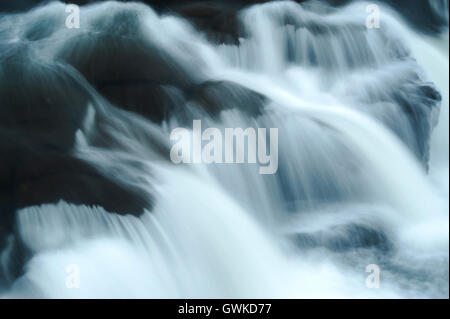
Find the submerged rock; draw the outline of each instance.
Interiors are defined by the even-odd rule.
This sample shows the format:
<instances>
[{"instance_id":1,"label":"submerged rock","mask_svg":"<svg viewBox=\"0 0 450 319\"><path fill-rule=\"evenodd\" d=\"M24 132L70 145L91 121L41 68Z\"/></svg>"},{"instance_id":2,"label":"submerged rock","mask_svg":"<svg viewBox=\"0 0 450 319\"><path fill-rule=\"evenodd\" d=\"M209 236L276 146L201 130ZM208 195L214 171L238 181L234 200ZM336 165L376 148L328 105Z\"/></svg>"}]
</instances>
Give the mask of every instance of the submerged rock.
<instances>
[{"instance_id":1,"label":"submerged rock","mask_svg":"<svg viewBox=\"0 0 450 319\"><path fill-rule=\"evenodd\" d=\"M229 109L237 109L249 116L255 117L261 114L265 104L268 100L265 96L244 87L236 83L228 81L206 81L190 89L188 93L188 101L196 103L211 116L214 117L218 115L221 111Z\"/></svg>"},{"instance_id":2,"label":"submerged rock","mask_svg":"<svg viewBox=\"0 0 450 319\"><path fill-rule=\"evenodd\" d=\"M352 224L347 224L330 227L328 230L319 231L311 233L300 233L295 235L294 238L295 243L302 249L308 249L322 247L335 252L343 252L355 249L368 249L375 248L384 252L384 253L388 253L393 247L387 235L382 230L356 223L350 223Z\"/></svg>"}]
</instances>

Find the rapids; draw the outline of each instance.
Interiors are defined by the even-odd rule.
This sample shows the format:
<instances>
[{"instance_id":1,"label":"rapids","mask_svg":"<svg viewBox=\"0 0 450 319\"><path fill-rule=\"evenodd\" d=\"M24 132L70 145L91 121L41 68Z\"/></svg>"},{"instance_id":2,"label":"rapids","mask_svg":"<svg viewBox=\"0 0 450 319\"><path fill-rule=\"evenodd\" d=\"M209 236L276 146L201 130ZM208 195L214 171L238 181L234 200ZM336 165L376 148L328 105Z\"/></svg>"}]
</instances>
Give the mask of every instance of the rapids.
<instances>
[{"instance_id":1,"label":"rapids","mask_svg":"<svg viewBox=\"0 0 450 319\"><path fill-rule=\"evenodd\" d=\"M368 30L365 25L367 3L358 1L335 9L318 1L301 2L283 1L252 5L236 11L236 23L241 29L235 43L214 41L189 20L175 13L161 13L144 4L109 1L81 6L81 29L65 29L64 3L51 2L22 13L0 15L0 132L6 138L0 140L5 155L0 176L22 186L13 192L17 203L1 205L3 217L13 204L15 216L0 259L5 279L0 297L43 298L443 298L449 297L449 153L448 32L444 31L439 37L420 33L392 8L381 4L381 28ZM201 119L205 127L278 128L278 169L275 175L263 175L251 164L176 164L169 162L170 132L177 127L191 128L194 119ZM61 173L70 168L70 174L59 180L36 181L37 170L50 170L61 162ZM380 266L380 288L366 288L366 266L372 264ZM66 284L70 264L79 268L79 288L68 288ZM11 263L17 242L26 250L23 264ZM28 157L34 170L11 165ZM50 164L39 164L52 153ZM36 196L25 191L26 187L36 189ZM93 178L85 180L77 180L82 173ZM0 198L9 203L7 195Z\"/></svg>"}]
</instances>

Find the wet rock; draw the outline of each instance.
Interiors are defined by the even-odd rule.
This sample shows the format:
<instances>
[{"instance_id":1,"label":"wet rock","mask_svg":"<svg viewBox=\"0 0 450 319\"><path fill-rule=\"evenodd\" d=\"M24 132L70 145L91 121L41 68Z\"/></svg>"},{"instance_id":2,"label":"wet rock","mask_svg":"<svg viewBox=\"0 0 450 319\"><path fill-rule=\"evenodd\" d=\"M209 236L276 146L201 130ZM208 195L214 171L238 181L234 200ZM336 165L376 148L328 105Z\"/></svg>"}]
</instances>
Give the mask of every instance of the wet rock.
<instances>
[{"instance_id":1,"label":"wet rock","mask_svg":"<svg viewBox=\"0 0 450 319\"><path fill-rule=\"evenodd\" d=\"M124 110L135 112L157 123L161 123L163 120L167 119L175 108L177 100L172 95L176 87L157 85L143 81L128 81L124 83L112 83L106 84L100 89L100 93L107 98L110 102Z\"/></svg>"},{"instance_id":2,"label":"wet rock","mask_svg":"<svg viewBox=\"0 0 450 319\"><path fill-rule=\"evenodd\" d=\"M238 11L239 7L235 4L230 5L229 3L211 2L200 2L176 6L172 8L172 11L187 19L198 29L206 34L208 40L214 43L227 44L239 44L239 38L244 36L243 24L238 20Z\"/></svg>"},{"instance_id":3,"label":"wet rock","mask_svg":"<svg viewBox=\"0 0 450 319\"><path fill-rule=\"evenodd\" d=\"M44 153L36 154L31 158L24 158L17 167L17 173L14 192L14 198L17 208L21 208L46 203L56 203L60 200L76 204L83 204L93 206L102 206L106 211L122 214L140 215L144 208L151 209L152 204L147 194L138 188L124 182L115 181L114 176L105 176L87 163L75 158L65 155Z\"/></svg>"},{"instance_id":4,"label":"wet rock","mask_svg":"<svg viewBox=\"0 0 450 319\"><path fill-rule=\"evenodd\" d=\"M16 138L11 138L12 133L3 131L0 141L0 147L5 153L1 161L0 175L2 179L0 186L3 200L2 205L10 208L6 211L12 213L16 210L24 207L46 203L56 203L61 200L77 204L96 205L104 207L108 211L121 214L129 214L140 215L144 208L151 209L151 199L138 188L125 182L119 182L112 176L107 176L85 161L74 157L69 153L50 151L48 149L31 144L24 139ZM3 217L8 218L9 222L12 217Z\"/></svg>"},{"instance_id":5,"label":"wet rock","mask_svg":"<svg viewBox=\"0 0 450 319\"><path fill-rule=\"evenodd\" d=\"M169 100L166 93L166 87L172 87L184 90L196 83L201 81L201 72L195 72L179 59L172 57L171 53L161 47L156 39L151 39L151 35L143 33L140 16L137 8L127 9L125 6L123 10L119 10L111 16L98 16L89 21L91 32L78 34L65 43L58 51L56 58L71 65L81 73L94 88L117 107L138 113L155 122L161 122L166 114L170 109ZM194 59L195 55L186 48L186 58L190 63L200 62Z\"/></svg>"},{"instance_id":6,"label":"wet rock","mask_svg":"<svg viewBox=\"0 0 450 319\"><path fill-rule=\"evenodd\" d=\"M95 87L100 89L109 85L142 82L151 83L155 85L172 84L181 87L186 87L192 83L190 77L178 63L170 59L166 54L150 44L146 43L141 38L131 38L106 34L92 35L81 35L66 44L57 58L61 59L74 67L83 74L88 81Z\"/></svg>"},{"instance_id":7,"label":"wet rock","mask_svg":"<svg viewBox=\"0 0 450 319\"><path fill-rule=\"evenodd\" d=\"M212 117L216 117L221 111L229 109L237 109L247 115L255 117L262 113L265 103L268 101L266 97L260 94L235 83L227 81L207 81L192 88L188 93L188 101L196 103Z\"/></svg>"},{"instance_id":8,"label":"wet rock","mask_svg":"<svg viewBox=\"0 0 450 319\"><path fill-rule=\"evenodd\" d=\"M438 122L441 97L440 93L436 89L433 84L429 83L414 81L408 81L402 85L400 89L393 94L395 100L402 108L408 118L412 128L412 132L415 136L415 145L409 145L412 150L425 166L428 167L430 150L430 140L432 131Z\"/></svg>"},{"instance_id":9,"label":"wet rock","mask_svg":"<svg viewBox=\"0 0 450 319\"><path fill-rule=\"evenodd\" d=\"M29 47L20 44L11 46L0 54L0 197L0 252L9 254L3 261L14 266L24 259L15 229L16 214L19 209L29 206L47 203L56 203L63 199L69 203L101 206L111 213L140 215L144 209L152 209L152 199L130 182L120 182L112 176L98 170L88 163L72 155L76 133L85 126L88 105L93 102L87 83L74 69L60 63L50 62L35 54ZM19 275L22 267L8 266L0 270L0 281ZM14 269L14 273L7 269Z\"/></svg>"},{"instance_id":10,"label":"wet rock","mask_svg":"<svg viewBox=\"0 0 450 319\"><path fill-rule=\"evenodd\" d=\"M56 203L63 200L69 203L97 206L101 206L107 211L112 213L140 215L146 209L152 210L152 197L131 182L120 182L113 176L107 175L82 160L73 157L69 153L50 151L44 147L30 143L25 139L18 138L16 134L0 129L0 147L2 154L0 161L0 253L5 254L4 263L0 268L0 282L15 278L21 273L24 262L29 256L20 241L20 237L15 228L17 211L25 207L50 203Z\"/></svg>"},{"instance_id":11,"label":"wet rock","mask_svg":"<svg viewBox=\"0 0 450 319\"><path fill-rule=\"evenodd\" d=\"M301 233L294 236L295 243L302 249L308 249L322 247L335 252L343 252L359 248L374 248L386 252L390 251L393 247L391 242L385 233L379 229L361 224L354 223L350 224L340 225L331 227L327 230L310 233Z\"/></svg>"},{"instance_id":12,"label":"wet rock","mask_svg":"<svg viewBox=\"0 0 450 319\"><path fill-rule=\"evenodd\" d=\"M0 5L0 12L16 12L21 11L28 10L39 4L43 2L42 0L3 0Z\"/></svg>"},{"instance_id":13,"label":"wet rock","mask_svg":"<svg viewBox=\"0 0 450 319\"><path fill-rule=\"evenodd\" d=\"M26 48L20 47L11 50L10 55L1 57L0 82L0 127L16 131L18 136L37 145L41 145L50 149L67 150L71 149L74 143L75 131L81 127L84 118L89 97L88 93L77 80L75 74L65 67L59 64L41 61L39 57L32 55Z\"/></svg>"},{"instance_id":14,"label":"wet rock","mask_svg":"<svg viewBox=\"0 0 450 319\"><path fill-rule=\"evenodd\" d=\"M356 90L351 90L361 103L365 111L373 116L396 134L426 168L428 167L431 135L434 128L438 123L442 96L433 84L422 79L419 75L420 69L415 70L413 69L406 72L402 70L395 76L385 76L382 81L378 80L382 84L376 85L369 83L364 84L360 82L360 86Z\"/></svg>"},{"instance_id":15,"label":"wet rock","mask_svg":"<svg viewBox=\"0 0 450 319\"><path fill-rule=\"evenodd\" d=\"M0 265L0 287L4 287L10 284L17 278L24 274L23 266L30 257L31 253L19 236L15 234L9 234L3 238L0 233L0 240L3 240L0 243L0 259L2 262Z\"/></svg>"}]
</instances>

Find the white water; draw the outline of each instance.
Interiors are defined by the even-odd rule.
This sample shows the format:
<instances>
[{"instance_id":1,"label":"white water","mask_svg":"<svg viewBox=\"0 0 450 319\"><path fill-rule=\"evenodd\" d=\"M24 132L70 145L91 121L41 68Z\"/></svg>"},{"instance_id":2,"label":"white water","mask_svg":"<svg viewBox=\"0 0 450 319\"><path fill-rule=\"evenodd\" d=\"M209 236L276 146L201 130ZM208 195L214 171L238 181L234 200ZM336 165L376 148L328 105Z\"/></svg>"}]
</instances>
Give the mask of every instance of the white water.
<instances>
[{"instance_id":1,"label":"white water","mask_svg":"<svg viewBox=\"0 0 450 319\"><path fill-rule=\"evenodd\" d=\"M110 113L110 131L128 154L98 149L89 145L88 130L79 133L78 156L92 161L111 174L119 165L124 171L125 178L140 175L143 185L156 199L155 208L140 217L112 215L100 207L77 206L63 202L24 209L19 212L20 232L26 244L36 255L27 263L25 274L15 282L4 297L94 298L153 297L245 298L270 297L303 298L368 298L448 297L448 55L406 27L395 13L383 7L382 36L374 30L353 31L353 25L365 27L365 3L352 5L329 15L320 16L294 3L286 2L254 6L240 13L251 38L242 40L241 46L215 46L206 42L197 31L177 17L157 17L151 10L143 11L140 20L150 42L162 47L169 54L212 79L226 79L266 95L271 100L266 113L257 119L249 118L235 110L224 111L221 116L222 123L206 120L208 124L220 127L279 127L280 176L260 176L256 167L243 165L231 166L216 165L174 166L158 158L149 150L145 135L168 139L169 129L179 125L176 120L158 127L135 115L125 113L123 118L100 98L96 111ZM423 68L425 80L434 82L443 98L437 127L432 135L430 170L428 174L408 147L372 113L364 98L371 94L370 85L383 92L409 72ZM337 227L357 223L383 230L395 248L385 256L375 248L357 248L341 252L319 247L309 249L298 247L291 239L294 234L323 231L329 236L353 236ZM388 55L384 39L386 35L395 41L401 39L417 61L397 60ZM379 262L382 276L380 289L370 289L365 286L365 266ZM333 42L312 33L309 26L312 20L343 31ZM80 268L80 288L66 288L66 267L73 263ZM86 17L103 14L104 10L121 10L120 5L110 3L86 9ZM292 26L280 26L277 20L289 13L303 26L296 31ZM139 172L121 163L126 158L142 163L145 169ZM297 39L292 44L295 57L288 61L284 50L287 39ZM197 53L195 58L179 49L184 44ZM317 61L307 60L310 47L316 49ZM345 58L345 47L350 47L351 63Z\"/></svg>"}]
</instances>

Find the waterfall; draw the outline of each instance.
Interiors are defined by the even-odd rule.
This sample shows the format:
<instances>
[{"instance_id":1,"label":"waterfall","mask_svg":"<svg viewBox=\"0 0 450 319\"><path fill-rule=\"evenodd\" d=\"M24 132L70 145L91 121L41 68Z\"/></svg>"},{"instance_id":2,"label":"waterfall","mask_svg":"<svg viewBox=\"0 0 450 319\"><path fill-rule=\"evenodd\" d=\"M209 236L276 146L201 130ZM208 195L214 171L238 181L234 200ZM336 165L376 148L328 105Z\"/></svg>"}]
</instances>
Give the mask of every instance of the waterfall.
<instances>
[{"instance_id":1,"label":"waterfall","mask_svg":"<svg viewBox=\"0 0 450 319\"><path fill-rule=\"evenodd\" d=\"M11 233L0 229L6 243L0 255L0 276L7 277L3 285L0 277L0 297L7 298L433 298L448 298L448 236L449 232L448 139L448 31L439 37L418 33L393 8L380 4L382 27L370 29L365 26L367 2L357 2L335 8L318 1L277 1L245 7L235 12L240 35L232 43L214 42L195 23L176 13L160 13L145 4L109 1L81 6L81 29L66 29L63 2L50 2L23 13L0 15L0 117L1 148L6 154L0 176L16 185L10 196L0 195L1 223L11 223ZM170 161L170 132L178 126L192 130L192 120L201 119L204 128L278 128L278 171L271 175L261 175L257 164L175 164ZM377 290L366 287L367 265L378 265L382 280ZM16 245L23 247L26 255L17 276L12 270ZM66 286L73 264L79 272L79 288ZM448 7L448 1L440 1L432 10ZM13 204L14 218L6 216Z\"/></svg>"}]
</instances>

